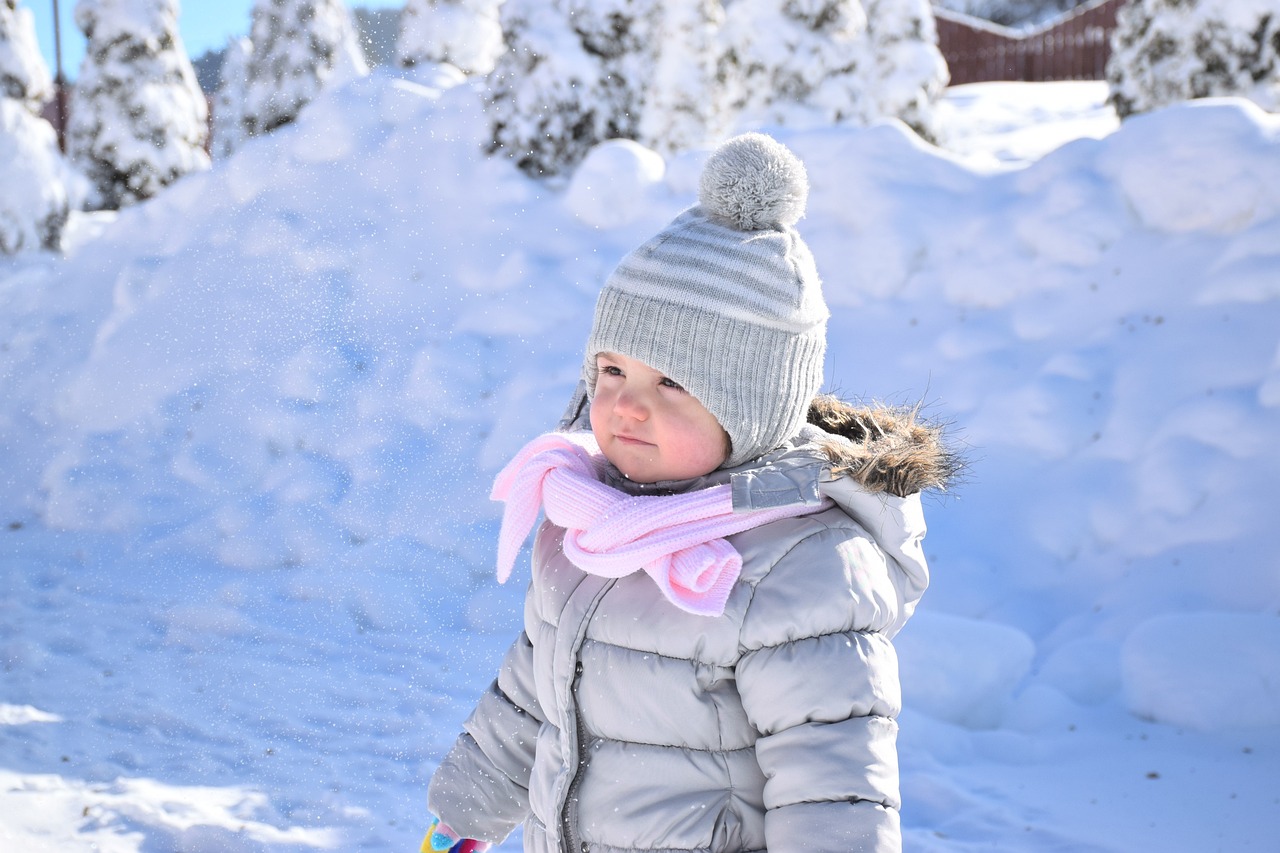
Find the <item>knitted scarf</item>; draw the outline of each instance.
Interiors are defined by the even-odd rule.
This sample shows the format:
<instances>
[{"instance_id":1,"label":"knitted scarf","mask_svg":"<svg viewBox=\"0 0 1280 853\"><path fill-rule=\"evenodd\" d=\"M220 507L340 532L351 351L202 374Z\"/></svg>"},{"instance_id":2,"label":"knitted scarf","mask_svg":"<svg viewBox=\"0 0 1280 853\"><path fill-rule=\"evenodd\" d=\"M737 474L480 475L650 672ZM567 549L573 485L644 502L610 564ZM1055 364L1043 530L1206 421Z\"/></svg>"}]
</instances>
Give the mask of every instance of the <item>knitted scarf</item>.
<instances>
[{"instance_id":1,"label":"knitted scarf","mask_svg":"<svg viewBox=\"0 0 1280 853\"><path fill-rule=\"evenodd\" d=\"M686 494L630 496L600 481L604 460L591 433L547 433L526 444L498 475L490 497L506 502L498 543L497 578L504 583L510 576L514 562L540 511L565 530L564 553L580 570L601 577L620 578L643 568L670 602L693 615L720 616L742 567L742 557L723 537L780 519L811 513L824 507L801 505L734 513L729 483Z\"/></svg>"}]
</instances>

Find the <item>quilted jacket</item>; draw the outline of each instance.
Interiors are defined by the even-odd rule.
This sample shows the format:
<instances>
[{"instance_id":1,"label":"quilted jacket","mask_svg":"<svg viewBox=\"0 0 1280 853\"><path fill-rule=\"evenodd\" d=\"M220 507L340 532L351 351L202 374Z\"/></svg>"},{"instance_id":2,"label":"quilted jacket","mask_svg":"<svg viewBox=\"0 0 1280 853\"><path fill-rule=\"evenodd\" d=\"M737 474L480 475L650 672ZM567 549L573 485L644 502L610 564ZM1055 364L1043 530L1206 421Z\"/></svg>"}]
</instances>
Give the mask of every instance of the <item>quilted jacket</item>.
<instances>
[{"instance_id":1,"label":"quilted jacket","mask_svg":"<svg viewBox=\"0 0 1280 853\"><path fill-rule=\"evenodd\" d=\"M692 616L670 604L644 572L610 580L581 572L562 554L563 529L544 521L535 538L523 630L429 785L430 809L464 836L499 842L523 821L525 850L546 853L813 851L888 851L901 849L895 718L901 706L897 660L890 640L909 617L928 584L919 489L941 486L955 465L934 431L890 410L855 409L827 398L815 402L810 425L784 447L746 465L689 481L642 486L614 477L609 483L628 490L684 491L730 481L737 509L805 503L819 511L757 527L728 538L743 557L743 569L722 617Z\"/></svg>"}]
</instances>

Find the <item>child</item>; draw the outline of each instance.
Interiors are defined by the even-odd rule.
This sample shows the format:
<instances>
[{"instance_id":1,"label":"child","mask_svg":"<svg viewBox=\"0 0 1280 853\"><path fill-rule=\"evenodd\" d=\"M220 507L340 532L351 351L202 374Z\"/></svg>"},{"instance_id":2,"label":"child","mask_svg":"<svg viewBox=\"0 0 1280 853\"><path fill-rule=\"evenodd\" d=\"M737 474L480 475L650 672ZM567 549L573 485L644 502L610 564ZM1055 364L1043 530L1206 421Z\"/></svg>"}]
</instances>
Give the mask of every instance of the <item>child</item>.
<instances>
[{"instance_id":1,"label":"child","mask_svg":"<svg viewBox=\"0 0 1280 853\"><path fill-rule=\"evenodd\" d=\"M942 486L953 464L935 431L887 410L858 410L816 393L822 378L827 313L812 257L793 226L803 213L809 187L803 166L789 150L769 137L752 133L726 142L710 158L701 177L699 202L622 261L601 291L586 351L584 381L560 431L533 440L499 475L493 495L507 502L499 544L499 578L504 580L540 510L547 516L535 537L523 632L429 784L429 805L435 816L423 850L483 851L523 822L525 851L573 853L899 850L896 716L901 705L893 638L928 585L919 489Z\"/></svg>"}]
</instances>

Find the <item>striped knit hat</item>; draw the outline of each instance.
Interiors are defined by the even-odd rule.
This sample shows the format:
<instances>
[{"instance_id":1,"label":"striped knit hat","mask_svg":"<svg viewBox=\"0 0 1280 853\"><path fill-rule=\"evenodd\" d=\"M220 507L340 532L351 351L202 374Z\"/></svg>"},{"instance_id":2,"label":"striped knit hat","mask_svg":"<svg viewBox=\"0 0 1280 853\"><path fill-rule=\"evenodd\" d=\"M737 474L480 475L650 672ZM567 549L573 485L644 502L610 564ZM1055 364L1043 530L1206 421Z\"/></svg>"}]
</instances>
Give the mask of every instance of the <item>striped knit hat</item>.
<instances>
[{"instance_id":1,"label":"striped knit hat","mask_svg":"<svg viewBox=\"0 0 1280 853\"><path fill-rule=\"evenodd\" d=\"M701 175L698 204L682 213L662 231L624 258L608 279L598 299L583 370L589 393L594 397L597 353L612 352L638 359L683 386L711 412L730 436L733 447L724 467L733 467L777 448L799 430L822 380L827 312L813 258L794 226L804 212L809 187L804 167L791 151L768 136L752 132L727 141L712 154Z\"/></svg>"}]
</instances>

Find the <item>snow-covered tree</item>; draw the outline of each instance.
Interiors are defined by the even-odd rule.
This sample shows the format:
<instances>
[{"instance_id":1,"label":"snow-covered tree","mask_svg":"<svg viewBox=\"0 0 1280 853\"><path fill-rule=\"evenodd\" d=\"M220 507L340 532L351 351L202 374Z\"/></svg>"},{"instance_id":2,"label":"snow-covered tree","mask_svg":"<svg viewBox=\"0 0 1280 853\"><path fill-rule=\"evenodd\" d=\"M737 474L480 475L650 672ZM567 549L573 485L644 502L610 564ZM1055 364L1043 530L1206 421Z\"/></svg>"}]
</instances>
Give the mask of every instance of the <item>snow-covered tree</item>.
<instances>
[{"instance_id":1,"label":"snow-covered tree","mask_svg":"<svg viewBox=\"0 0 1280 853\"><path fill-rule=\"evenodd\" d=\"M27 104L34 110L52 95L52 82L47 68L38 50L32 13L27 8L18 8L16 0L0 0L0 96Z\"/></svg>"},{"instance_id":2,"label":"snow-covered tree","mask_svg":"<svg viewBox=\"0 0 1280 853\"><path fill-rule=\"evenodd\" d=\"M1132 0L1119 11L1107 72L1111 102L1121 117L1156 109L1184 100L1217 96L1246 97L1269 111L1280 111L1280 0Z\"/></svg>"},{"instance_id":3,"label":"snow-covered tree","mask_svg":"<svg viewBox=\"0 0 1280 853\"><path fill-rule=\"evenodd\" d=\"M327 87L342 84L369 72L350 15L341 0L255 0L252 12L251 40L252 50L247 66L242 118L244 132L251 136L269 132L294 120L303 107Z\"/></svg>"},{"instance_id":4,"label":"snow-covered tree","mask_svg":"<svg viewBox=\"0 0 1280 853\"><path fill-rule=\"evenodd\" d=\"M213 101L212 154L219 159L230 156L240 145L244 138L244 108L247 70L252 51L252 43L245 37L231 37L224 50L220 73L221 81Z\"/></svg>"},{"instance_id":5,"label":"snow-covered tree","mask_svg":"<svg viewBox=\"0 0 1280 853\"><path fill-rule=\"evenodd\" d=\"M397 49L400 64L407 68L422 63L448 62L467 74L488 74L502 50L502 31L498 11L503 0L408 0L402 12Z\"/></svg>"},{"instance_id":6,"label":"snow-covered tree","mask_svg":"<svg viewBox=\"0 0 1280 853\"><path fill-rule=\"evenodd\" d=\"M926 140L936 141L937 131L934 109L949 81L949 71L937 43L936 23L928 0L863 0L868 22L865 38L869 44L869 61L862 66L866 96L872 103L871 116L898 117Z\"/></svg>"},{"instance_id":7,"label":"snow-covered tree","mask_svg":"<svg viewBox=\"0 0 1280 853\"><path fill-rule=\"evenodd\" d=\"M928 0L739 0L728 7L721 68L733 90L731 99L739 115L738 122L748 127L771 122L793 126L818 126L839 122L868 123L882 117L898 117L926 138L934 138L933 104L939 99L950 75L937 45L936 26Z\"/></svg>"},{"instance_id":8,"label":"snow-covered tree","mask_svg":"<svg viewBox=\"0 0 1280 853\"><path fill-rule=\"evenodd\" d=\"M544 176L559 174L576 165L594 144L609 138L637 138L647 82L652 73L657 0L506 0L500 13L506 47L489 79L489 102L494 149L504 149L527 174Z\"/></svg>"},{"instance_id":9,"label":"snow-covered tree","mask_svg":"<svg viewBox=\"0 0 1280 853\"><path fill-rule=\"evenodd\" d=\"M68 153L92 181L97 195L90 202L99 207L114 208L151 196L186 173L207 167L207 105L178 33L178 0L78 0L74 19L89 41L72 99L67 135Z\"/></svg>"},{"instance_id":10,"label":"snow-covered tree","mask_svg":"<svg viewBox=\"0 0 1280 853\"><path fill-rule=\"evenodd\" d=\"M604 97L610 125L609 138L619 137L637 139L639 124L644 111L644 98L654 67L663 0L565 0L565 6L572 26L579 36L584 50L598 60L601 69L596 88Z\"/></svg>"},{"instance_id":11,"label":"snow-covered tree","mask_svg":"<svg viewBox=\"0 0 1280 853\"><path fill-rule=\"evenodd\" d=\"M727 134L729 123L727 92L719 75L719 31L725 17L719 0L685 0L681 2L667 2L663 10L657 40L657 56L645 95L643 113L639 122L640 142L664 154L714 144Z\"/></svg>"},{"instance_id":12,"label":"snow-covered tree","mask_svg":"<svg viewBox=\"0 0 1280 853\"><path fill-rule=\"evenodd\" d=\"M29 9L17 8L17 0L0 0L0 255L35 248L57 249L60 245L63 227L69 215L68 182L72 179L58 150L55 131L38 113L41 103L52 94L50 76L37 47L33 17Z\"/></svg>"},{"instance_id":13,"label":"snow-covered tree","mask_svg":"<svg viewBox=\"0 0 1280 853\"><path fill-rule=\"evenodd\" d=\"M745 122L752 125L768 123L808 126L847 120L866 122L874 113L868 98L858 64L867 62L865 33L868 19L859 0L739 0L728 6L724 34L726 48L723 58L726 79L732 87L732 102Z\"/></svg>"}]
</instances>

